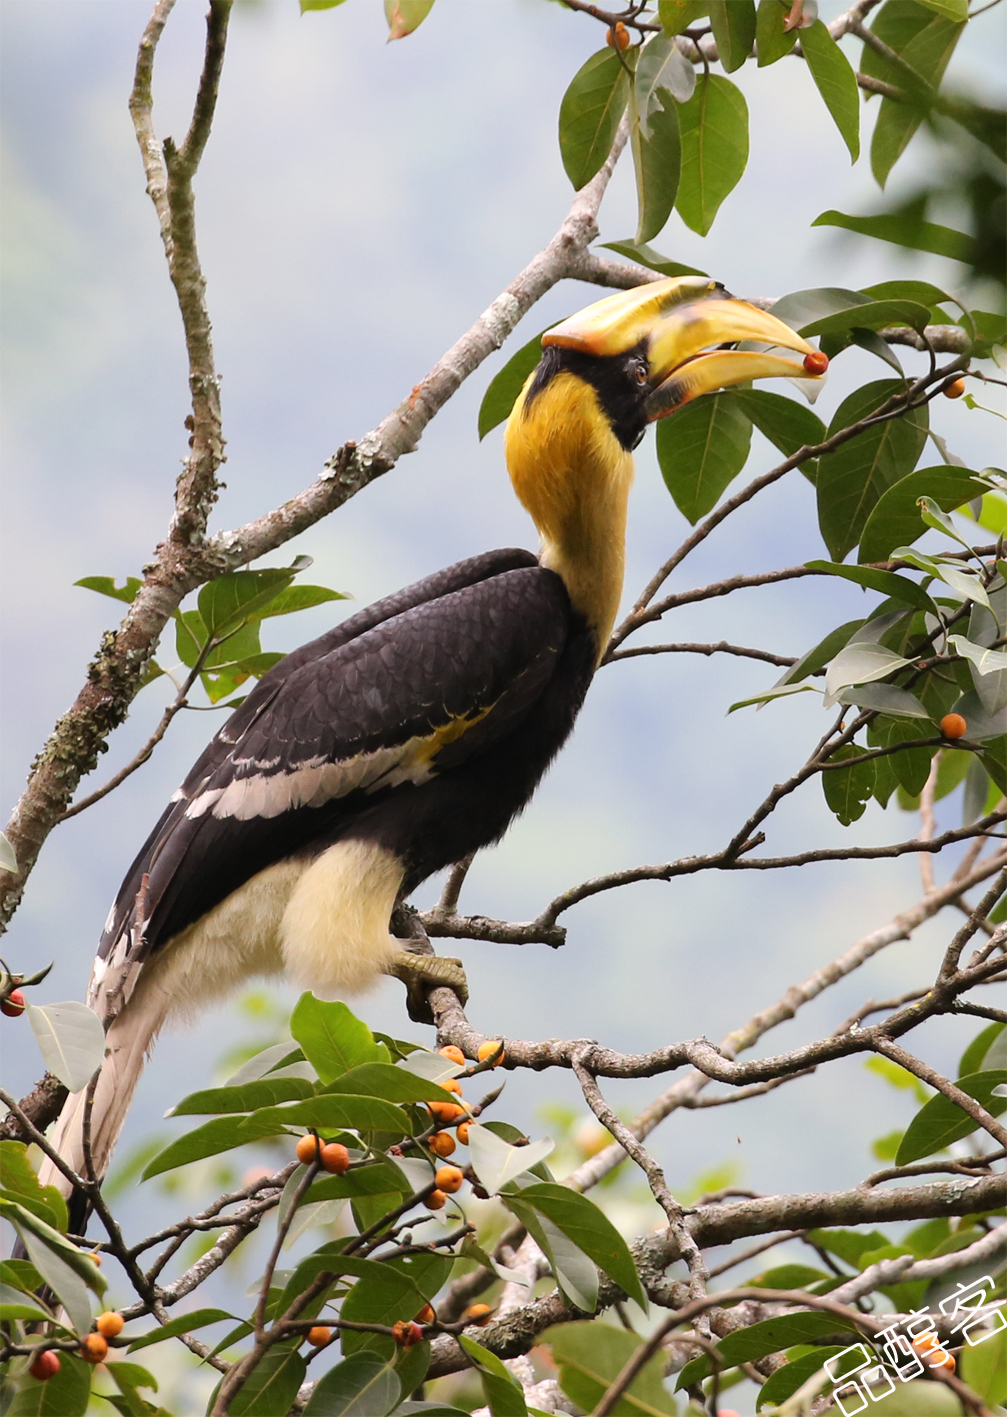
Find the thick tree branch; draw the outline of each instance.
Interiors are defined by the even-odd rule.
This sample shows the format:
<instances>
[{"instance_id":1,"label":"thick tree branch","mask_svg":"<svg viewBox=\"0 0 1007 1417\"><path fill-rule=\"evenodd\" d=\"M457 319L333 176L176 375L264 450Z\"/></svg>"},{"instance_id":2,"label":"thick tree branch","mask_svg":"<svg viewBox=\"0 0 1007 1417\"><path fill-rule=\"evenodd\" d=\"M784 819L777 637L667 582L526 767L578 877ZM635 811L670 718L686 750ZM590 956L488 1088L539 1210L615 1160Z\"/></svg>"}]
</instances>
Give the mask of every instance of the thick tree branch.
<instances>
[{"instance_id":1,"label":"thick tree branch","mask_svg":"<svg viewBox=\"0 0 1007 1417\"><path fill-rule=\"evenodd\" d=\"M1002 1206L1007 1189L1003 1176L958 1179L884 1191L856 1189L843 1192L777 1196L708 1207L685 1218L693 1238L704 1249L727 1244L749 1236L833 1226L849 1226L962 1215ZM480 1331L479 1342L505 1359L531 1349L540 1334L550 1325L585 1317L579 1311L568 1308L556 1290L519 1308ZM666 1230L637 1241L631 1248L644 1279L657 1277L680 1256L675 1238ZM432 1345L429 1379L467 1368L469 1361L452 1337L438 1337ZM622 1293L603 1277L599 1293L599 1308L609 1308ZM726 1296L718 1293L709 1302L721 1304Z\"/></svg>"}]
</instances>

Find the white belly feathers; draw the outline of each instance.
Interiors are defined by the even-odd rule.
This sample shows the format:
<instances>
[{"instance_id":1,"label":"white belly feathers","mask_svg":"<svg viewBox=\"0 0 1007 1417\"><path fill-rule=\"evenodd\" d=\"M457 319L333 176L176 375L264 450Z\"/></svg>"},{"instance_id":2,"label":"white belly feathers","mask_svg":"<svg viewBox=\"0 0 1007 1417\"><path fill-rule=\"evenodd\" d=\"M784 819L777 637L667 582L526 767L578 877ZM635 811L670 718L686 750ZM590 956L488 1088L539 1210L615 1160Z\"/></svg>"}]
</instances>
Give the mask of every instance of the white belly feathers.
<instances>
[{"instance_id":1,"label":"white belly feathers","mask_svg":"<svg viewBox=\"0 0 1007 1417\"><path fill-rule=\"evenodd\" d=\"M396 949L387 925L404 875L401 863L386 849L369 842L349 840L333 845L312 861L287 860L264 869L161 948L144 964L138 984L145 994L151 988L165 997L169 1017L186 1017L246 981L250 975L286 973L293 983L322 997L361 992L374 984Z\"/></svg>"}]
</instances>

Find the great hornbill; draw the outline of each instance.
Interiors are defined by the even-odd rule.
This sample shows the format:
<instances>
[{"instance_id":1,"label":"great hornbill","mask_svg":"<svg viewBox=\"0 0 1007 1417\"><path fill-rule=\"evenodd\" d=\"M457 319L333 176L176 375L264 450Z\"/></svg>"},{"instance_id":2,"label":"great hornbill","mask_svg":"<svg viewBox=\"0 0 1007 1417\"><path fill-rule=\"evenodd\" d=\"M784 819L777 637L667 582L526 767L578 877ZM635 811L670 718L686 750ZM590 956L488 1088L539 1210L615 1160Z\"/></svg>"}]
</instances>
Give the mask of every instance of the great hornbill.
<instances>
[{"instance_id":1,"label":"great hornbill","mask_svg":"<svg viewBox=\"0 0 1007 1417\"><path fill-rule=\"evenodd\" d=\"M722 348L742 340L812 353L811 346L773 316L731 297L714 281L670 278L607 297L552 329L543 339L544 355L515 404L506 429L505 454L515 492L537 525L543 543L538 557L519 549L494 550L452 566L369 607L287 657L267 674L212 740L166 809L125 877L98 950L88 1000L107 1026L106 1056L95 1093L91 1122L94 1165L104 1172L149 1047L168 1017L189 1014L250 976L280 972L321 994L359 991L387 972L421 987L443 982L464 990L461 962L409 953L389 934L392 910L430 874L497 840L527 801L572 727L609 637L622 591L626 513L636 448L648 423L706 392L760 377L806 376L804 367L777 355ZM64 1107L54 1142L66 1159L80 1167L83 1092Z\"/></svg>"}]
</instances>

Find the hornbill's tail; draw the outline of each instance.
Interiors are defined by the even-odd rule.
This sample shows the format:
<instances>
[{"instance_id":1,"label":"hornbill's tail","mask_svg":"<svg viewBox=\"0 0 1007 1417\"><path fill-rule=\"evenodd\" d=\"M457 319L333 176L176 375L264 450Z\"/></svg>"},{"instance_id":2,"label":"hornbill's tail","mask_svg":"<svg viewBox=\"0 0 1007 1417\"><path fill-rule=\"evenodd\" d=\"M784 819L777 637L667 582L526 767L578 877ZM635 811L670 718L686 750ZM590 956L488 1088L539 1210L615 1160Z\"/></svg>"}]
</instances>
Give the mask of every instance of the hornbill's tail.
<instances>
[{"instance_id":1,"label":"hornbill's tail","mask_svg":"<svg viewBox=\"0 0 1007 1417\"><path fill-rule=\"evenodd\" d=\"M89 1122L90 1164L96 1180L104 1177L146 1059L167 1016L168 1001L160 989L144 989L141 984L107 1029L105 1054L93 1092ZM78 1176L88 1176L84 1137L89 1087L68 1096L51 1136L51 1145ZM41 1185L55 1185L68 1200L72 1233L82 1234L89 1210L85 1194L75 1189L52 1161L45 1157L38 1174Z\"/></svg>"}]
</instances>

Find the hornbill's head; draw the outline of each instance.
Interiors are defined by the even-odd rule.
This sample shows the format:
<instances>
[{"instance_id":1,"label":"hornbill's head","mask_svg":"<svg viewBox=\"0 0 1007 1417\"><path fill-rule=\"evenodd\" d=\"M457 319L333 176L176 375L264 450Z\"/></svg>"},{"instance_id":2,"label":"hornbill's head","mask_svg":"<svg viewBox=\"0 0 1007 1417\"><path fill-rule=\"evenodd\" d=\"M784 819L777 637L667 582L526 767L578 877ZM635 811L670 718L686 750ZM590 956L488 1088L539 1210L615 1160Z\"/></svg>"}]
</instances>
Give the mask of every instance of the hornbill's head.
<instances>
[{"instance_id":1,"label":"hornbill's head","mask_svg":"<svg viewBox=\"0 0 1007 1417\"><path fill-rule=\"evenodd\" d=\"M703 277L662 279L600 300L548 331L543 338L543 358L518 397L507 425L505 444L508 468L518 497L535 520L543 540L542 563L562 575L574 605L586 615L601 646L611 625L621 586L626 501L632 476L631 450L638 444L648 423L667 416L704 393L766 377L810 377L803 364L774 354L730 347L743 342L816 354L812 346L776 317L730 295L719 284Z\"/></svg>"}]
</instances>

